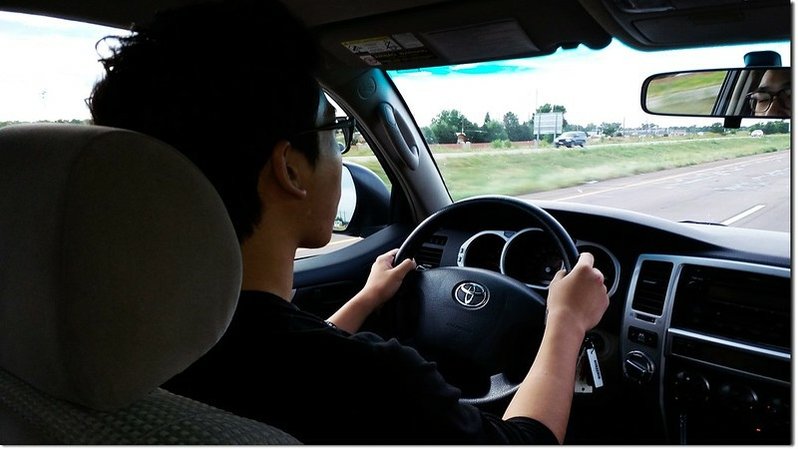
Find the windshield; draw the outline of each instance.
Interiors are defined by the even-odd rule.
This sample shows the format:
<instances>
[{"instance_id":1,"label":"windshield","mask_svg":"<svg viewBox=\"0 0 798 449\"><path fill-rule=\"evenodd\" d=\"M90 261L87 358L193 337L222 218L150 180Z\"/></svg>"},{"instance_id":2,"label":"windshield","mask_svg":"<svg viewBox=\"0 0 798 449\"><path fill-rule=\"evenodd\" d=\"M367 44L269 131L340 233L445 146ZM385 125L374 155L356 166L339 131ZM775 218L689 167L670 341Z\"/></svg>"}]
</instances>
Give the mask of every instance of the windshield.
<instances>
[{"instance_id":1,"label":"windshield","mask_svg":"<svg viewBox=\"0 0 798 449\"><path fill-rule=\"evenodd\" d=\"M582 46L543 57L388 72L407 103L432 150L453 200L484 194L508 194L531 200L575 201L621 208L681 221L692 221L789 232L790 228L790 120L743 119L740 129L725 129L720 119L654 116L644 113L640 105L640 90L645 78L655 73L742 66L745 53L772 49L780 54L783 66L790 66L790 42L762 45L717 47L679 51L639 52L614 41L605 49L591 50ZM0 13L0 55L6 63L0 74L0 126L23 122L52 122L89 123L89 113L84 101L103 69L98 60L107 50L100 39L109 35L125 35L127 31L68 21L10 13ZM359 142L349 155L373 154Z\"/></svg>"},{"instance_id":2,"label":"windshield","mask_svg":"<svg viewBox=\"0 0 798 449\"><path fill-rule=\"evenodd\" d=\"M678 221L699 222L788 232L790 228L790 120L743 119L740 129L724 128L723 119L654 116L644 112L640 105L640 89L646 77L655 73L683 70L744 66L743 56L750 51L771 50L780 53L783 66L790 66L790 42L751 46L734 46L659 52L639 52L614 41L604 49L592 50L582 46L543 57L389 72L423 131L454 200L482 194L508 194L530 200L573 201L626 209Z\"/></svg>"}]
</instances>

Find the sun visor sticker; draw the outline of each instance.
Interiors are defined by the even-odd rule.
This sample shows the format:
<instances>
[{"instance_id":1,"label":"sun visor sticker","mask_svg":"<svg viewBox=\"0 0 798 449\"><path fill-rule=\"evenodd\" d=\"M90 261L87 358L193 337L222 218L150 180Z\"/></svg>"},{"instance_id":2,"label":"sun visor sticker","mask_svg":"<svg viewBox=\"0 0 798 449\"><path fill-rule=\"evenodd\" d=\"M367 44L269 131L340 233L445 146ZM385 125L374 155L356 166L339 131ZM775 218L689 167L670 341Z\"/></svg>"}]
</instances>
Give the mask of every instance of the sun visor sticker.
<instances>
[{"instance_id":1,"label":"sun visor sticker","mask_svg":"<svg viewBox=\"0 0 798 449\"><path fill-rule=\"evenodd\" d=\"M429 60L435 57L412 33L403 33L389 36L383 36L351 41L342 42L342 45L366 63L372 66L378 66L384 64L396 64L410 61Z\"/></svg>"}]
</instances>

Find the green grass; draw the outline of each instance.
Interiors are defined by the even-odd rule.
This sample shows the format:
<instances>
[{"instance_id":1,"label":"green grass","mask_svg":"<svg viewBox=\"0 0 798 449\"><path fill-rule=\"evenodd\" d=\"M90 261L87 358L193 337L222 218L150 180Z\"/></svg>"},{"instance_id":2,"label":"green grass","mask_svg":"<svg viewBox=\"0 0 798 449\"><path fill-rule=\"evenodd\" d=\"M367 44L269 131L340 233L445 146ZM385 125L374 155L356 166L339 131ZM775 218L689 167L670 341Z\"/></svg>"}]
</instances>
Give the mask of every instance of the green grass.
<instances>
[{"instance_id":1,"label":"green grass","mask_svg":"<svg viewBox=\"0 0 798 449\"><path fill-rule=\"evenodd\" d=\"M646 103L647 107L653 111L687 114L706 115L710 114L715 103L720 88L726 76L726 71L704 71L675 76L661 78L652 80L648 87L648 93Z\"/></svg>"},{"instance_id":2,"label":"green grass","mask_svg":"<svg viewBox=\"0 0 798 449\"><path fill-rule=\"evenodd\" d=\"M632 142L609 145L589 145L583 149L551 149L547 148L513 153L509 149L493 150L489 148L478 151L470 150L465 157L446 157L445 152L438 158L438 164L452 196L456 200L480 194L497 194L518 195L572 186L591 181L603 180L728 159L790 149L790 137L787 133L756 138L734 136L730 137ZM385 175L374 158L357 162L377 172L386 181Z\"/></svg>"},{"instance_id":3,"label":"green grass","mask_svg":"<svg viewBox=\"0 0 798 449\"><path fill-rule=\"evenodd\" d=\"M686 74L680 76L666 77L655 79L650 83L648 91L651 96L659 96L672 93L703 88L713 86L720 86L723 82L726 76L726 71L717 70L715 71L702 71Z\"/></svg>"}]
</instances>

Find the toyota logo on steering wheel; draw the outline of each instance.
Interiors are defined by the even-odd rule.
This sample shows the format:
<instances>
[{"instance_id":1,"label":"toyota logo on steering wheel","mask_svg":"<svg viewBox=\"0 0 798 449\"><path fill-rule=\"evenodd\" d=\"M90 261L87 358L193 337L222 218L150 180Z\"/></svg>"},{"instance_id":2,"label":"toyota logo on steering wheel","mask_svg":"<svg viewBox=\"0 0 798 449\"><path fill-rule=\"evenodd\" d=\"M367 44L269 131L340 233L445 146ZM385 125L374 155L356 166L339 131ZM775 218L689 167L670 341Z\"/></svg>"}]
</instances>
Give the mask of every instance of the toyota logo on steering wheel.
<instances>
[{"instance_id":1,"label":"toyota logo on steering wheel","mask_svg":"<svg viewBox=\"0 0 798 449\"><path fill-rule=\"evenodd\" d=\"M476 309L483 307L489 301L489 293L487 287L475 282L467 281L457 285L454 290L453 297L458 303L467 308Z\"/></svg>"}]
</instances>

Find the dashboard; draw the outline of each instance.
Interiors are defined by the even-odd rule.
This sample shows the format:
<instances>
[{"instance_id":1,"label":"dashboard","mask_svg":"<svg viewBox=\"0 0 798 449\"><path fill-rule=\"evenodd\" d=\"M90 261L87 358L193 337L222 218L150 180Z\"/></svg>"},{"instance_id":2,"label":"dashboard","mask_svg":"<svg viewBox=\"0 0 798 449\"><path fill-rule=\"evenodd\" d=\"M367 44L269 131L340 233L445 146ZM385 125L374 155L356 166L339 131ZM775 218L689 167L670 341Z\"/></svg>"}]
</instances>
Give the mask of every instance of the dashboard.
<instances>
[{"instance_id":1,"label":"dashboard","mask_svg":"<svg viewBox=\"0 0 798 449\"><path fill-rule=\"evenodd\" d=\"M615 441L606 432L624 432L625 440L638 443L735 444L789 444L791 440L791 271L789 234L705 225L675 223L618 210L560 203L543 206L570 233L579 251L591 251L607 285L611 303L600 325L588 335L596 344L606 386L590 395L575 394L573 426L585 426L576 433L587 442ZM536 290L545 291L564 258L554 240L535 226L518 229L461 227L452 221L439 228L416 255L416 262L427 267L454 266L489 269L509 276ZM607 407L620 412L607 415Z\"/></svg>"}]
</instances>

